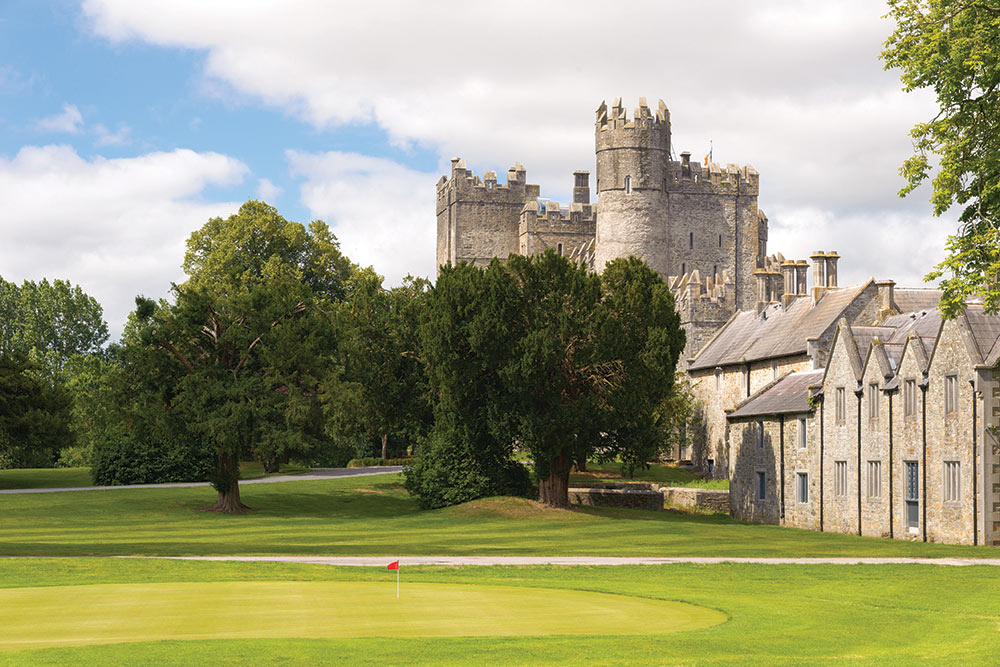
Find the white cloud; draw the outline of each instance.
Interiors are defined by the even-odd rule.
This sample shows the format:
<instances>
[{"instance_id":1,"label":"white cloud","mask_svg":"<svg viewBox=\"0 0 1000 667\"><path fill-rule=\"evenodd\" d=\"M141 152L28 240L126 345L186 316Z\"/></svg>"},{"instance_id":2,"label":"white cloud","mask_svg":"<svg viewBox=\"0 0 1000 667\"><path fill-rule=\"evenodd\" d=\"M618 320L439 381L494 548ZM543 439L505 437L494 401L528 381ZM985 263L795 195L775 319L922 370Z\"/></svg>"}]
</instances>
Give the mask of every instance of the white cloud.
<instances>
[{"instance_id":1,"label":"white cloud","mask_svg":"<svg viewBox=\"0 0 1000 667\"><path fill-rule=\"evenodd\" d=\"M62 113L47 117L39 120L37 124L38 129L46 132L63 133L78 133L83 123L83 118L81 113L75 105L68 104L64 104Z\"/></svg>"},{"instance_id":2,"label":"white cloud","mask_svg":"<svg viewBox=\"0 0 1000 667\"><path fill-rule=\"evenodd\" d=\"M0 155L0 196L5 208L0 228L4 241L0 246L0 275L11 281L63 278L77 284L101 302L114 337L119 334L137 293L155 297L165 296L171 282L184 278L180 268L187 236L211 217L235 212L239 203L199 201L199 196L207 186L239 183L248 171L244 163L222 154L179 150L151 153L127 159L83 159L70 146L23 147L11 160Z\"/></svg>"},{"instance_id":3,"label":"white cloud","mask_svg":"<svg viewBox=\"0 0 1000 667\"><path fill-rule=\"evenodd\" d=\"M278 196L282 193L283 189L275 184L267 178L260 178L257 183L257 188L256 192L258 199L273 204L277 200Z\"/></svg>"},{"instance_id":4,"label":"white cloud","mask_svg":"<svg viewBox=\"0 0 1000 667\"><path fill-rule=\"evenodd\" d=\"M789 0L714 5L677 0L636 0L620 10L604 2L507 0L502 7L487 3L330 3L317 0L288 0L279 4L170 0L84 0L94 31L114 41L135 39L169 47L205 50L205 85L290 112L320 129L355 122L377 122L398 145L420 144L438 152L442 174L450 157L460 154L477 174L488 168L502 174L517 160L526 165L529 181L542 184L542 195L565 200L571 191L571 170L593 167L593 111L602 100L621 95L631 109L640 95L663 97L671 110L675 151L706 152L711 139L718 162L752 163L761 173L761 205L768 213L814 209L830 217L830 244L841 249L854 243L841 220L866 220L873 226L891 212L924 220L928 206L920 200L898 201L898 166L909 153L908 128L934 114L930 95L901 93L896 73L883 71L878 55L891 28L884 3L867 0L838 0L820 5ZM906 269L896 255L930 266L939 256L906 234L878 267L886 276ZM418 226L434 228L429 186Z\"/></svg>"},{"instance_id":5,"label":"white cloud","mask_svg":"<svg viewBox=\"0 0 1000 667\"><path fill-rule=\"evenodd\" d=\"M434 277L436 225L427 223L434 220L434 184L438 176L408 169L390 160L348 153L332 152L313 154L289 151L287 156L293 176L304 178L300 196L314 217L326 219L339 239L344 253L360 265L371 265L386 278L387 284L398 285L407 274Z\"/></svg>"},{"instance_id":6,"label":"white cloud","mask_svg":"<svg viewBox=\"0 0 1000 667\"><path fill-rule=\"evenodd\" d=\"M94 128L97 138L95 142L97 146L118 146L125 145L131 142L130 135L131 129L127 126L121 126L118 131L113 133L103 124L97 124Z\"/></svg>"}]
</instances>

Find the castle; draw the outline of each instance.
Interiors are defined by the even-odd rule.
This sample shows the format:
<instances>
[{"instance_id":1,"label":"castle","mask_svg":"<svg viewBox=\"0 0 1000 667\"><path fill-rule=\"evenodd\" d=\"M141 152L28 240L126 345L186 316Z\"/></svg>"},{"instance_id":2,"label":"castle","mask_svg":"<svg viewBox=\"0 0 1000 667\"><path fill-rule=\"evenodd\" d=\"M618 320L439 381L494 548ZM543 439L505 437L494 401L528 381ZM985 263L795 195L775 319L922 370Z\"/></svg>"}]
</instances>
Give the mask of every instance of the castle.
<instances>
[{"instance_id":1,"label":"castle","mask_svg":"<svg viewBox=\"0 0 1000 667\"><path fill-rule=\"evenodd\" d=\"M500 185L495 172L486 171L481 179L473 175L460 158L453 159L450 178L442 177L437 184L437 266L465 261L485 266L494 257L503 259L512 254L534 255L552 249L601 271L608 260L633 254L645 260L673 287L690 350L697 350L736 310L756 307L755 270L762 269L777 277L767 258L767 218L758 208L759 174L753 167L692 162L690 152L680 152L680 160L673 159L669 110L660 100L654 115L642 97L630 120L618 98L609 109L603 102L596 112L596 205L592 203L589 171L573 171L573 201L567 206L540 198L540 186L527 183L525 167L518 164L508 170L506 183ZM768 288L778 295L784 290L776 278Z\"/></svg>"},{"instance_id":2,"label":"castle","mask_svg":"<svg viewBox=\"0 0 1000 667\"><path fill-rule=\"evenodd\" d=\"M758 209L759 175L753 167L692 162L688 151L673 160L669 112L661 100L654 115L643 99L629 120L619 101L598 107L595 128L597 202L591 203L589 171L574 171L573 202L566 207L542 198L520 164L510 169L504 185L488 170L480 181L459 158L452 161L451 176L437 182L437 265L466 261L481 265L514 254L532 255L552 249L600 272L610 259L634 254L658 271L672 289L688 342L681 362L701 410L688 428L689 440L675 454L711 476L730 479L731 514L740 518L825 531L953 543L1000 544L1000 319L973 303L955 321L943 322L936 310L940 295L936 290L897 288L893 281L871 279L855 286L838 286L838 253L817 251L812 254L813 287L808 287L809 262L767 254L767 217Z\"/></svg>"}]
</instances>

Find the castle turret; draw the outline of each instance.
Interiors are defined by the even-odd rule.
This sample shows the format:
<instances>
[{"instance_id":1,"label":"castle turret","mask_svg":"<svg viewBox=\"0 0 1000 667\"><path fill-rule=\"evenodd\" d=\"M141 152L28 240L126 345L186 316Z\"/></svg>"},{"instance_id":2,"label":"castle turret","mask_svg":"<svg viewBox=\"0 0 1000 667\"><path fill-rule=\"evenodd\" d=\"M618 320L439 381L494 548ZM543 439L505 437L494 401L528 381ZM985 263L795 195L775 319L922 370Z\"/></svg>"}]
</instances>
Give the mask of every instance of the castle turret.
<instances>
[{"instance_id":1,"label":"castle turret","mask_svg":"<svg viewBox=\"0 0 1000 667\"><path fill-rule=\"evenodd\" d=\"M640 101L632 119L628 119L618 97L609 110L603 102L598 110L595 131L598 216L595 261L595 270L603 271L605 264L614 258L634 255L644 260L664 277L670 275L670 238L667 223L667 199L665 195L670 146L670 128L669 113L661 99L655 115L651 114L644 97Z\"/></svg>"}]
</instances>

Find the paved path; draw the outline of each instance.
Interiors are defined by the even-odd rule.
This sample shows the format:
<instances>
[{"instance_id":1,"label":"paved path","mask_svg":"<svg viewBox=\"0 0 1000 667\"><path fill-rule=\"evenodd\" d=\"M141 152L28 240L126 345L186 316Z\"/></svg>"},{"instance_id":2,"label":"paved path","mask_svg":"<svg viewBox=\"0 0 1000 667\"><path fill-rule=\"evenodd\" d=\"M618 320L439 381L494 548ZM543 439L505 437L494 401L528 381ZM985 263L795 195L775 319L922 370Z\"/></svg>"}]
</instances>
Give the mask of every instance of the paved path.
<instances>
[{"instance_id":1,"label":"paved path","mask_svg":"<svg viewBox=\"0 0 1000 667\"><path fill-rule=\"evenodd\" d=\"M392 561L399 560L401 565L485 566L500 565L560 565L583 566L618 565L650 565L688 563L702 564L737 563L814 565L821 564L839 565L858 564L929 564L945 566L964 566L977 565L1000 566L1000 558L889 558L867 557L781 558L673 557L664 558L648 557L590 557L472 556L386 556L338 557L316 556L182 556L165 558L184 560L271 562L303 563L342 566L384 567ZM142 556L138 558L155 558Z\"/></svg>"},{"instance_id":2,"label":"paved path","mask_svg":"<svg viewBox=\"0 0 1000 667\"><path fill-rule=\"evenodd\" d=\"M383 467L348 468L315 468L309 473L290 475L276 475L255 479L241 480L240 485L264 483L317 480L346 477L375 475L402 472L404 466L385 466ZM43 493L77 491L155 488L194 487L210 486L209 482L189 482L187 483L169 483L103 486L51 488L6 489L0 490L0 494Z\"/></svg>"}]
</instances>

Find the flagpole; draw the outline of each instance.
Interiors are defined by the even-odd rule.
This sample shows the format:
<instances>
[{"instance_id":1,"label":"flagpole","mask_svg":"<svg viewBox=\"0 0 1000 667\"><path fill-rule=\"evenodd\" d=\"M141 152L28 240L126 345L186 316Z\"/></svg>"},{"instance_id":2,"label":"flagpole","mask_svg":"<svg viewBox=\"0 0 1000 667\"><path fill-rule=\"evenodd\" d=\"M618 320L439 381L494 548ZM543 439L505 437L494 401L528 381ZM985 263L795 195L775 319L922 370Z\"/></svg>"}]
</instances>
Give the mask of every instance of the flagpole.
<instances>
[{"instance_id":1,"label":"flagpole","mask_svg":"<svg viewBox=\"0 0 1000 667\"><path fill-rule=\"evenodd\" d=\"M397 574L397 599L399 599L399 569L398 567L396 568Z\"/></svg>"}]
</instances>

